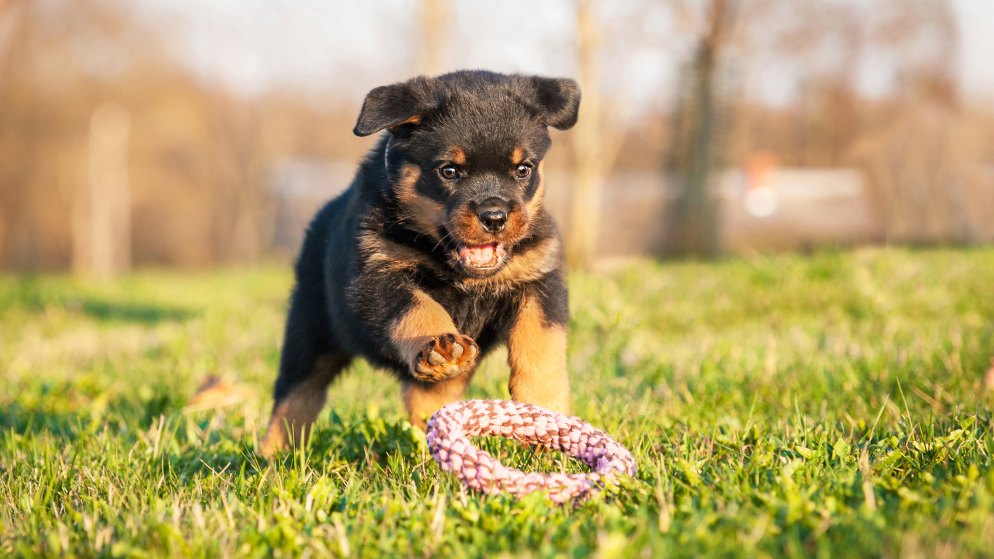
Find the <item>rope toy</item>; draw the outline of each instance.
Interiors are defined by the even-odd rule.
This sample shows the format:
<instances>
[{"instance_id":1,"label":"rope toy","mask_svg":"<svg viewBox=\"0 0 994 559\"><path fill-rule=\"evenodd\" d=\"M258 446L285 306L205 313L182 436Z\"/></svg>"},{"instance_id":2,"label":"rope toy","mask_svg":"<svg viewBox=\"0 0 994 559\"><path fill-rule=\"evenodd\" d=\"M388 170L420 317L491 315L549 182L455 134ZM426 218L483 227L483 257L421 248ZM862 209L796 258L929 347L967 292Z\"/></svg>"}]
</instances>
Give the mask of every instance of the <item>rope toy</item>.
<instances>
[{"instance_id":1,"label":"rope toy","mask_svg":"<svg viewBox=\"0 0 994 559\"><path fill-rule=\"evenodd\" d=\"M603 486L605 481L620 473L634 476L636 472L635 462L630 452L605 433L576 417L571 417L530 404L501 400L470 400L447 405L433 414L427 425L427 438L430 452L443 470L453 474L467 487L488 494L508 493L518 498L536 491L546 491L551 501L561 504L571 500L582 500ZM474 446L469 436L504 436L531 445L540 445L563 452L580 460L593 469L592 473L573 474L553 473L526 473L516 468L505 466L488 453Z\"/></svg>"}]
</instances>

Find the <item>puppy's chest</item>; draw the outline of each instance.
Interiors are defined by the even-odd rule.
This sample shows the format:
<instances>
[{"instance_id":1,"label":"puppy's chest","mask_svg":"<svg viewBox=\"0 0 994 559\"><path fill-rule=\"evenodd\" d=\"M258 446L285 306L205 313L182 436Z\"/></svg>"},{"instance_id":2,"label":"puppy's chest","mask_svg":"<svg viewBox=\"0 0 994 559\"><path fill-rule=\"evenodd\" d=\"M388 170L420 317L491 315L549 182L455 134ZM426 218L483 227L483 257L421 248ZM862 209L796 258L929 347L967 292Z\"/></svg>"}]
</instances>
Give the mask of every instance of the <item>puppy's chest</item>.
<instances>
[{"instance_id":1,"label":"puppy's chest","mask_svg":"<svg viewBox=\"0 0 994 559\"><path fill-rule=\"evenodd\" d=\"M501 337L510 326L519 307L521 298L519 294L505 294L497 296L487 296L454 291L433 294L437 300L448 312L461 333L474 337L484 335Z\"/></svg>"}]
</instances>

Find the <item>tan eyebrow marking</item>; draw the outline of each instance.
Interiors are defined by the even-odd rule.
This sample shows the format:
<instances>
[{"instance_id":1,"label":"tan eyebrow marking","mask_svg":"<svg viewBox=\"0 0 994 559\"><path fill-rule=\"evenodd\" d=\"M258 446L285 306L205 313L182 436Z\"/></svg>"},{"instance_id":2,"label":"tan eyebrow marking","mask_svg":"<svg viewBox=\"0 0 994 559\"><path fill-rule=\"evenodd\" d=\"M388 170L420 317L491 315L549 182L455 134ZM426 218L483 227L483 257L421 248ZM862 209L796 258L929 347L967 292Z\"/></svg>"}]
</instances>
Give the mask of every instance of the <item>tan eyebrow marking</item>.
<instances>
[{"instance_id":1,"label":"tan eyebrow marking","mask_svg":"<svg viewBox=\"0 0 994 559\"><path fill-rule=\"evenodd\" d=\"M446 159L458 165L465 165L467 160L466 153L462 148L458 146L453 146L445 155Z\"/></svg>"}]
</instances>

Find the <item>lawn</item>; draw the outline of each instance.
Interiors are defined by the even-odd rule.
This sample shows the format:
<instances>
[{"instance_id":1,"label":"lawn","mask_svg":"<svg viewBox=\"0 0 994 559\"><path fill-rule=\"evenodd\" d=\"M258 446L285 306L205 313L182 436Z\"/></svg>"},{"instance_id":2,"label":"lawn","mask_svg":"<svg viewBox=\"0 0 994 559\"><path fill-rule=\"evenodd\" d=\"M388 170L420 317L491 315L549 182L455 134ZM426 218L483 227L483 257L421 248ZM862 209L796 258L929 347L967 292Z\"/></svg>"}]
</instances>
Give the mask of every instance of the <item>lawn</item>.
<instances>
[{"instance_id":1,"label":"lawn","mask_svg":"<svg viewBox=\"0 0 994 559\"><path fill-rule=\"evenodd\" d=\"M574 412L613 435L634 452L640 473L619 490L573 507L557 507L534 495L522 501L469 494L432 462L422 436L404 420L397 384L361 361L333 387L310 447L271 464L254 454L268 414L290 277L288 266L190 273L148 271L109 284L58 277L0 277L0 556L543 556L658 557L665 556L922 557L991 556L994 552L994 446L991 411L994 391L984 380L994 354L994 248L951 250L864 249L847 252L752 257L714 262L633 262L571 277L571 346ZM584 471L574 460L491 439L480 442L510 465L542 471ZM189 408L190 395L211 375L243 387L243 398L220 410ZM505 398L507 370L502 352L484 361L469 396Z\"/></svg>"}]
</instances>

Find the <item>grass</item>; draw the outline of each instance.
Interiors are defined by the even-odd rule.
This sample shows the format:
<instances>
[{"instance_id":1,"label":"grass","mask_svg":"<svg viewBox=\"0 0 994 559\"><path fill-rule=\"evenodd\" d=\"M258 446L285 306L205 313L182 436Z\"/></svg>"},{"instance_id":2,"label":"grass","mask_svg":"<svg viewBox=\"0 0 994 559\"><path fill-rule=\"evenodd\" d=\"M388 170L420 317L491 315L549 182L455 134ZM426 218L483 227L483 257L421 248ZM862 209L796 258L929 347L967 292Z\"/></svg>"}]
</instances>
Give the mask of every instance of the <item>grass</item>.
<instances>
[{"instance_id":1,"label":"grass","mask_svg":"<svg viewBox=\"0 0 994 559\"><path fill-rule=\"evenodd\" d=\"M574 507L555 507L536 495L520 501L466 493L427 456L424 439L403 420L398 387L389 377L360 362L335 385L309 448L270 465L254 454L268 410L289 283L288 266L202 273L147 272L106 284L59 277L0 277L0 556L560 556L575 557L746 556L931 557L990 556L994 551L994 468L990 389L983 384L994 350L994 248L924 251L879 249L729 260L716 263L634 263L571 278L572 312L570 357L575 413L611 433L635 453L639 475L617 492ZM199 383L212 374L249 387L243 403L217 412L183 408ZM482 442L510 464L527 469L581 471L575 462L552 453L535 453L505 441ZM504 355L489 357L474 381L470 397L507 397Z\"/></svg>"}]
</instances>

